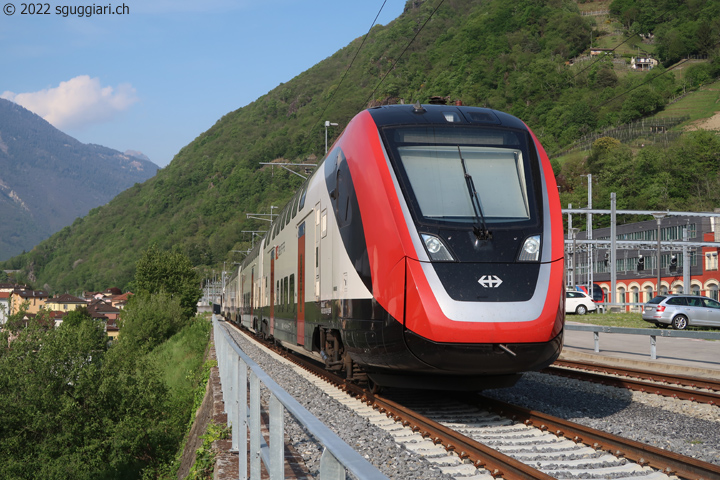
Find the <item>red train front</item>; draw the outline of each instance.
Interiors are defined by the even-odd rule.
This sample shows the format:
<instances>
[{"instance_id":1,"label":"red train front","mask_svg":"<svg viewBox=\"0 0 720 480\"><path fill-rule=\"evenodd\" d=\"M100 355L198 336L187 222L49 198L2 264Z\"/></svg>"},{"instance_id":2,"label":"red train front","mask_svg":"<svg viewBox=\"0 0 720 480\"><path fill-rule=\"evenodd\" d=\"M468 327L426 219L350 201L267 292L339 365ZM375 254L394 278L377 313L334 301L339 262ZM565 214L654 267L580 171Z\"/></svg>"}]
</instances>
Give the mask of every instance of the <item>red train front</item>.
<instances>
[{"instance_id":1,"label":"red train front","mask_svg":"<svg viewBox=\"0 0 720 480\"><path fill-rule=\"evenodd\" d=\"M264 241L263 251L278 252L281 233L292 231L299 249L285 261L294 271L299 284L291 289L299 305L287 315L281 314L272 290L268 296L266 332L280 341L300 345L325 357L330 349L347 369L352 359L379 385L459 389L478 389L512 384L520 372L540 369L555 361L561 350L564 319L563 248L562 220L557 190L550 163L541 145L524 123L509 114L482 108L429 105L376 107L359 113L348 125L289 211L290 221L278 221ZM278 278L279 258L272 260L272 279ZM238 273L242 277L253 260L249 258ZM282 289L282 284L273 279L269 289ZM269 263L258 258L253 265Z\"/></svg>"}]
</instances>

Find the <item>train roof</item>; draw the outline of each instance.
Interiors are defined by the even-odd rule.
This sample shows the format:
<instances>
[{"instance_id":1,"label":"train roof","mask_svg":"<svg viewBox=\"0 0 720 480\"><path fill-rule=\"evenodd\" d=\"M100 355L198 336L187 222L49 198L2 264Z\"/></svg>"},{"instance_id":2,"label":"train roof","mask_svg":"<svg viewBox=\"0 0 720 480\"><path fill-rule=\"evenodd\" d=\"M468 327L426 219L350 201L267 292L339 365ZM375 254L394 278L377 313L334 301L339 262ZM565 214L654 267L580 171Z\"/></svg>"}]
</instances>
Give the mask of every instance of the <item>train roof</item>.
<instances>
[{"instance_id":1,"label":"train roof","mask_svg":"<svg viewBox=\"0 0 720 480\"><path fill-rule=\"evenodd\" d=\"M521 120L509 114L499 111L486 108L449 105L392 105L375 107L367 109L378 127L397 125L449 124L460 125L477 125L500 126L526 130L527 128Z\"/></svg>"}]
</instances>

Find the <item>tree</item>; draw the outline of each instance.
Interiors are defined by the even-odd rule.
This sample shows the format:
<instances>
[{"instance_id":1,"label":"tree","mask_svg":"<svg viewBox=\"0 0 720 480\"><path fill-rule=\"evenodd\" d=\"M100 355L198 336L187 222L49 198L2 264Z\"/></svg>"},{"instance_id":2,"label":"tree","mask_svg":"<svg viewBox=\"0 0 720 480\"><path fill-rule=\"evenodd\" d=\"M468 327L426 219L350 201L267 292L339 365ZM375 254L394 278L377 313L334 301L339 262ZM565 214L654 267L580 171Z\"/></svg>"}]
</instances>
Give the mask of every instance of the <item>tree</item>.
<instances>
[{"instance_id":1,"label":"tree","mask_svg":"<svg viewBox=\"0 0 720 480\"><path fill-rule=\"evenodd\" d=\"M135 282L136 293L141 296L164 292L174 298L178 298L184 319L191 319L197 311L197 303L202 295L199 275L193 268L189 258L178 250L168 251L162 250L154 243L144 253L136 265Z\"/></svg>"},{"instance_id":2,"label":"tree","mask_svg":"<svg viewBox=\"0 0 720 480\"><path fill-rule=\"evenodd\" d=\"M140 294L132 297L123 311L120 322L121 333L119 342L123 347L135 352L143 349L150 350L168 339L181 328L185 322L179 298L171 296L167 293L163 291L151 295L147 294Z\"/></svg>"},{"instance_id":3,"label":"tree","mask_svg":"<svg viewBox=\"0 0 720 480\"><path fill-rule=\"evenodd\" d=\"M143 470L156 468L174 454L178 437L182 435L168 388L155 361L144 355L128 355L126 350L108 345L102 322L95 321L83 310L69 313L60 328L44 328L37 316L15 335L7 329L0 333L0 409L2 416L0 429L0 477L17 479L74 480L143 478Z\"/></svg>"},{"instance_id":4,"label":"tree","mask_svg":"<svg viewBox=\"0 0 720 480\"><path fill-rule=\"evenodd\" d=\"M621 121L624 123L630 123L632 121L659 111L664 105L663 99L656 91L652 90L645 85L630 93L627 98L623 103L621 111Z\"/></svg>"}]
</instances>

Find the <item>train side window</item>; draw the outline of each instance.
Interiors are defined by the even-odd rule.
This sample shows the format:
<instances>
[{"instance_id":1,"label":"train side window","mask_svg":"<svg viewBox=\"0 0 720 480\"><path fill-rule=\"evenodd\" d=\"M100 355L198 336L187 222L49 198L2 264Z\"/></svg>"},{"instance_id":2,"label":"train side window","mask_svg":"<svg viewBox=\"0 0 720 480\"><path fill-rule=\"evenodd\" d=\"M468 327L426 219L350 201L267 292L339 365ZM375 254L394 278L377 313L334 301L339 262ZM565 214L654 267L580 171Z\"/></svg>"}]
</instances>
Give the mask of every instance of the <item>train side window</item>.
<instances>
[{"instance_id":1,"label":"train side window","mask_svg":"<svg viewBox=\"0 0 720 480\"><path fill-rule=\"evenodd\" d=\"M298 210L302 210L304 207L307 191L308 190L309 178L304 184L300 198Z\"/></svg>"},{"instance_id":2,"label":"train side window","mask_svg":"<svg viewBox=\"0 0 720 480\"><path fill-rule=\"evenodd\" d=\"M327 235L327 211L326 209L322 211L321 226L321 236L324 237Z\"/></svg>"},{"instance_id":3,"label":"train side window","mask_svg":"<svg viewBox=\"0 0 720 480\"><path fill-rule=\"evenodd\" d=\"M286 306L289 305L289 290L288 292L289 285L289 281L288 277L284 277L284 303Z\"/></svg>"},{"instance_id":4,"label":"train side window","mask_svg":"<svg viewBox=\"0 0 720 480\"><path fill-rule=\"evenodd\" d=\"M298 211L299 197L299 193L298 193L294 196L293 200L292 211L292 218L296 218L295 217Z\"/></svg>"},{"instance_id":5,"label":"train side window","mask_svg":"<svg viewBox=\"0 0 720 480\"><path fill-rule=\"evenodd\" d=\"M289 287L290 303L293 307L293 311L295 311L295 289L294 274L291 274L289 278Z\"/></svg>"}]
</instances>

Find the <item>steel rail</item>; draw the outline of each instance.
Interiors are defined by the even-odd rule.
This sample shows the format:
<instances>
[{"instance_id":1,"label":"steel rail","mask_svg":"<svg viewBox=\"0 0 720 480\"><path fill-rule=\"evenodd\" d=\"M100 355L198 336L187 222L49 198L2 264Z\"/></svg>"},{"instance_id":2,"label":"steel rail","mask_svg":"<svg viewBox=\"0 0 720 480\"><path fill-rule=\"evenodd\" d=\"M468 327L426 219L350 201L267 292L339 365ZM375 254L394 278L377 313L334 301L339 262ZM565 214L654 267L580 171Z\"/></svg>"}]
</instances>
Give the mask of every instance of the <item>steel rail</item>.
<instances>
[{"instance_id":1,"label":"steel rail","mask_svg":"<svg viewBox=\"0 0 720 480\"><path fill-rule=\"evenodd\" d=\"M675 475L686 480L720 480L720 467L706 462L604 432L542 413L533 411L475 394L453 394L465 403L481 408L493 410L501 415L572 440L619 457L624 457L642 466L649 466L669 475ZM394 402L374 394L360 386L350 383L307 359L278 348L268 342L255 338L260 343L271 346L276 352L305 369L312 372L343 390L437 444L441 444L449 451L454 451L460 458L469 460L478 468L485 468L492 476L512 480L535 479L549 480L553 477L467 437Z\"/></svg>"},{"instance_id":2,"label":"steel rail","mask_svg":"<svg viewBox=\"0 0 720 480\"><path fill-rule=\"evenodd\" d=\"M649 466L669 475L675 475L686 480L715 480L720 479L720 466L715 465L682 455L594 429L552 416L506 403L480 395L462 395L462 400L481 408L489 408L502 415L507 416L531 426L550 431L559 436L563 436L571 439L577 443L582 443L598 450L606 451L616 456L624 457L643 466Z\"/></svg>"},{"instance_id":3,"label":"steel rail","mask_svg":"<svg viewBox=\"0 0 720 480\"><path fill-rule=\"evenodd\" d=\"M304 359L290 355L293 362L300 361L302 367L322 377L365 403L424 437L429 439L435 444L440 444L448 451L453 451L463 460L470 460L476 468L484 468L494 477L509 480L550 480L555 478L528 465L461 434L443 425L413 411L395 402L372 393L366 389L348 382L316 365L306 363Z\"/></svg>"},{"instance_id":4,"label":"steel rail","mask_svg":"<svg viewBox=\"0 0 720 480\"><path fill-rule=\"evenodd\" d=\"M545 473L450 429L439 423L425 417L397 403L374 394L367 389L349 382L309 360L279 348L271 343L253 336L253 339L267 347L306 370L333 384L337 387L404 425L436 444L440 444L448 451L453 451L463 460L470 460L476 468L485 468L493 477L508 480L552 480L553 477Z\"/></svg>"},{"instance_id":5,"label":"steel rail","mask_svg":"<svg viewBox=\"0 0 720 480\"><path fill-rule=\"evenodd\" d=\"M641 369L601 364L602 363L574 360L556 360L553 365L577 369L601 372L607 372L630 377L650 380L703 389L716 391L720 392L720 381L710 378L685 375L679 375Z\"/></svg>"},{"instance_id":6,"label":"steel rail","mask_svg":"<svg viewBox=\"0 0 720 480\"><path fill-rule=\"evenodd\" d=\"M501 477L508 480L515 479L528 479L549 480L555 478L549 475L453 430L388 399L371 394L367 401L378 408L381 413L385 413L404 425L409 427L415 432L419 433L425 438L429 438L433 443L443 445L446 450L455 452L462 459L471 460L476 468L485 468L494 477Z\"/></svg>"},{"instance_id":7,"label":"steel rail","mask_svg":"<svg viewBox=\"0 0 720 480\"><path fill-rule=\"evenodd\" d=\"M542 370L540 373L544 373L591 382L614 387L627 389L713 405L720 405L720 382L692 377L686 377L620 367L582 362L556 361L553 365ZM673 383L680 386L667 385L653 382L662 382ZM715 391L708 391L698 390L686 387L700 388ZM621 375L624 377L608 376L613 374ZM643 378L652 381L642 381Z\"/></svg>"}]
</instances>

